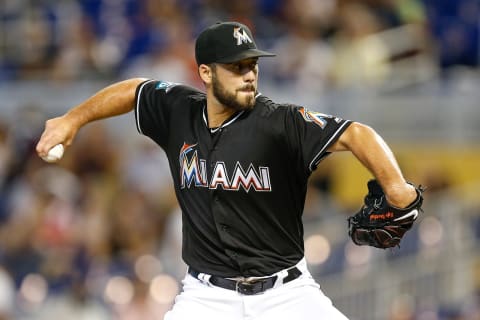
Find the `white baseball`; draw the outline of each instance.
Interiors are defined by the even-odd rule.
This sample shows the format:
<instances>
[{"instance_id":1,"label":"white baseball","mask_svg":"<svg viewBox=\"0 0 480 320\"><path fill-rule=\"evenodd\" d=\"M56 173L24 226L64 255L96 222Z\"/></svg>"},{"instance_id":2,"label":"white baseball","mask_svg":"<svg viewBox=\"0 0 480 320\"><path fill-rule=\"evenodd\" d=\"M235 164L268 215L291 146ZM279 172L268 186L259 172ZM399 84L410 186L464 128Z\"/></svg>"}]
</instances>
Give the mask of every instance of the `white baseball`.
<instances>
[{"instance_id":1,"label":"white baseball","mask_svg":"<svg viewBox=\"0 0 480 320\"><path fill-rule=\"evenodd\" d=\"M41 158L45 161L51 163L55 162L59 160L63 157L64 151L64 149L63 144L57 144L57 145L50 149L47 155L47 156Z\"/></svg>"}]
</instances>

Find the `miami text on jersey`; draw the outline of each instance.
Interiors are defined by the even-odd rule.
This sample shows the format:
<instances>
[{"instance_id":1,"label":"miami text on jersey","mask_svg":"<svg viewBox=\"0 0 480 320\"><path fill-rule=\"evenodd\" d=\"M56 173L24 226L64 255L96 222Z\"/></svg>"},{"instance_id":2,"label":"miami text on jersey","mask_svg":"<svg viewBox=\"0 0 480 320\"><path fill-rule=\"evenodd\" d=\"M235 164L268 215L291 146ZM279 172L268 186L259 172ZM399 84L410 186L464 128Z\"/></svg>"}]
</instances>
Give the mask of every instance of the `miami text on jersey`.
<instances>
[{"instance_id":1,"label":"miami text on jersey","mask_svg":"<svg viewBox=\"0 0 480 320\"><path fill-rule=\"evenodd\" d=\"M184 143L180 151L179 159L180 171L180 188L183 189L193 187L207 187L210 189L216 189L220 186L224 190L238 191L241 187L247 192L252 188L256 191L271 191L271 186L269 168L260 166L257 171L251 162L246 169L237 161L232 173L228 173L225 163L221 161L215 161L212 172L208 181L207 176L207 171L206 160L199 159L197 151L195 148L197 144L188 144Z\"/></svg>"}]
</instances>

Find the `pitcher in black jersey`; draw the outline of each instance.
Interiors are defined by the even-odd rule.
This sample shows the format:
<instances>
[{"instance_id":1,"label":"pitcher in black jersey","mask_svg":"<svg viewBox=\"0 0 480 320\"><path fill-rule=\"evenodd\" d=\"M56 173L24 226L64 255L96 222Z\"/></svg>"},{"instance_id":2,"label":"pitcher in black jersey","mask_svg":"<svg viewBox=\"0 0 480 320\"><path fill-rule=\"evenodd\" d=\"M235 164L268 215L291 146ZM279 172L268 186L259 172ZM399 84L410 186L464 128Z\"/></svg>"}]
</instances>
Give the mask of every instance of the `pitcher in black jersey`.
<instances>
[{"instance_id":1,"label":"pitcher in black jersey","mask_svg":"<svg viewBox=\"0 0 480 320\"><path fill-rule=\"evenodd\" d=\"M43 157L56 144L70 145L79 129L89 122L134 111L138 132L154 140L167 154L183 221L183 258L188 267L182 290L165 319L170 320L203 319L233 320L248 319L303 319L347 319L322 292L308 271L304 255L302 215L309 176L326 156L335 151L350 151L372 174L385 190L388 202L397 207L405 207L416 198L415 188L406 182L390 149L379 135L366 125L313 111L303 106L276 103L258 91L258 58L274 55L258 49L247 26L234 22L225 22L213 25L202 32L196 40L195 52L199 75L205 85L205 92L177 83L137 78L119 82L103 89L62 116L48 120L37 147L38 154Z\"/></svg>"}]
</instances>

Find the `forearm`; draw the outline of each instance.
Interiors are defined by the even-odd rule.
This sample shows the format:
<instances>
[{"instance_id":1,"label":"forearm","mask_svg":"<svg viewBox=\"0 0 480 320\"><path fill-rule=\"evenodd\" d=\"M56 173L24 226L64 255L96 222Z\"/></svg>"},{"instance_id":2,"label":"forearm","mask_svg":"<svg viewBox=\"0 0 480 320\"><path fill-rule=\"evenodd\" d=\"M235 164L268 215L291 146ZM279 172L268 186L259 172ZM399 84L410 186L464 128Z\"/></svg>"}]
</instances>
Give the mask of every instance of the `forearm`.
<instances>
[{"instance_id":1,"label":"forearm","mask_svg":"<svg viewBox=\"0 0 480 320\"><path fill-rule=\"evenodd\" d=\"M147 79L135 78L113 84L101 90L88 99L71 109L62 116L50 119L46 122L44 131L36 147L37 152L41 157L45 156L52 147L58 144L62 144L67 147L71 144L79 129L90 122L127 113L133 109L135 105L135 94L137 86Z\"/></svg>"},{"instance_id":2,"label":"forearm","mask_svg":"<svg viewBox=\"0 0 480 320\"><path fill-rule=\"evenodd\" d=\"M135 92L138 85L147 79L135 78L113 84L101 90L91 97L67 112L63 117L67 118L79 128L90 122L123 114L129 112L134 108Z\"/></svg>"},{"instance_id":3,"label":"forearm","mask_svg":"<svg viewBox=\"0 0 480 320\"><path fill-rule=\"evenodd\" d=\"M416 195L415 189L411 185L407 184L392 151L381 137L371 128L365 125L358 123L353 123L332 147L330 151L337 151L348 150L368 169L379 182L387 197L387 199L393 206L404 207L408 205L415 199Z\"/></svg>"}]
</instances>

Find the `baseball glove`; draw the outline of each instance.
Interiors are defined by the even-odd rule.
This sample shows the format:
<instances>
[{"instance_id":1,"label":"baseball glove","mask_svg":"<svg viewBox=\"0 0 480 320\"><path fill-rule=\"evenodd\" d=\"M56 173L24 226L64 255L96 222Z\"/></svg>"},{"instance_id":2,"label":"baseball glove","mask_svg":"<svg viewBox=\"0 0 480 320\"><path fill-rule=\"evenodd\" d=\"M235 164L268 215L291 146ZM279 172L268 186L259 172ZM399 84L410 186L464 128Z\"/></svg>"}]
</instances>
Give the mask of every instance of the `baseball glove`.
<instances>
[{"instance_id":1,"label":"baseball glove","mask_svg":"<svg viewBox=\"0 0 480 320\"><path fill-rule=\"evenodd\" d=\"M390 205L386 200L385 195L381 187L375 179L368 182L368 193L365 197L363 206L357 213L348 218L349 234L355 244L360 245L366 245L384 249L398 246L405 233L411 228L418 215L422 210L423 197L422 194L424 190L421 186L415 187L417 192L417 197L410 205L405 208L398 208Z\"/></svg>"}]
</instances>

